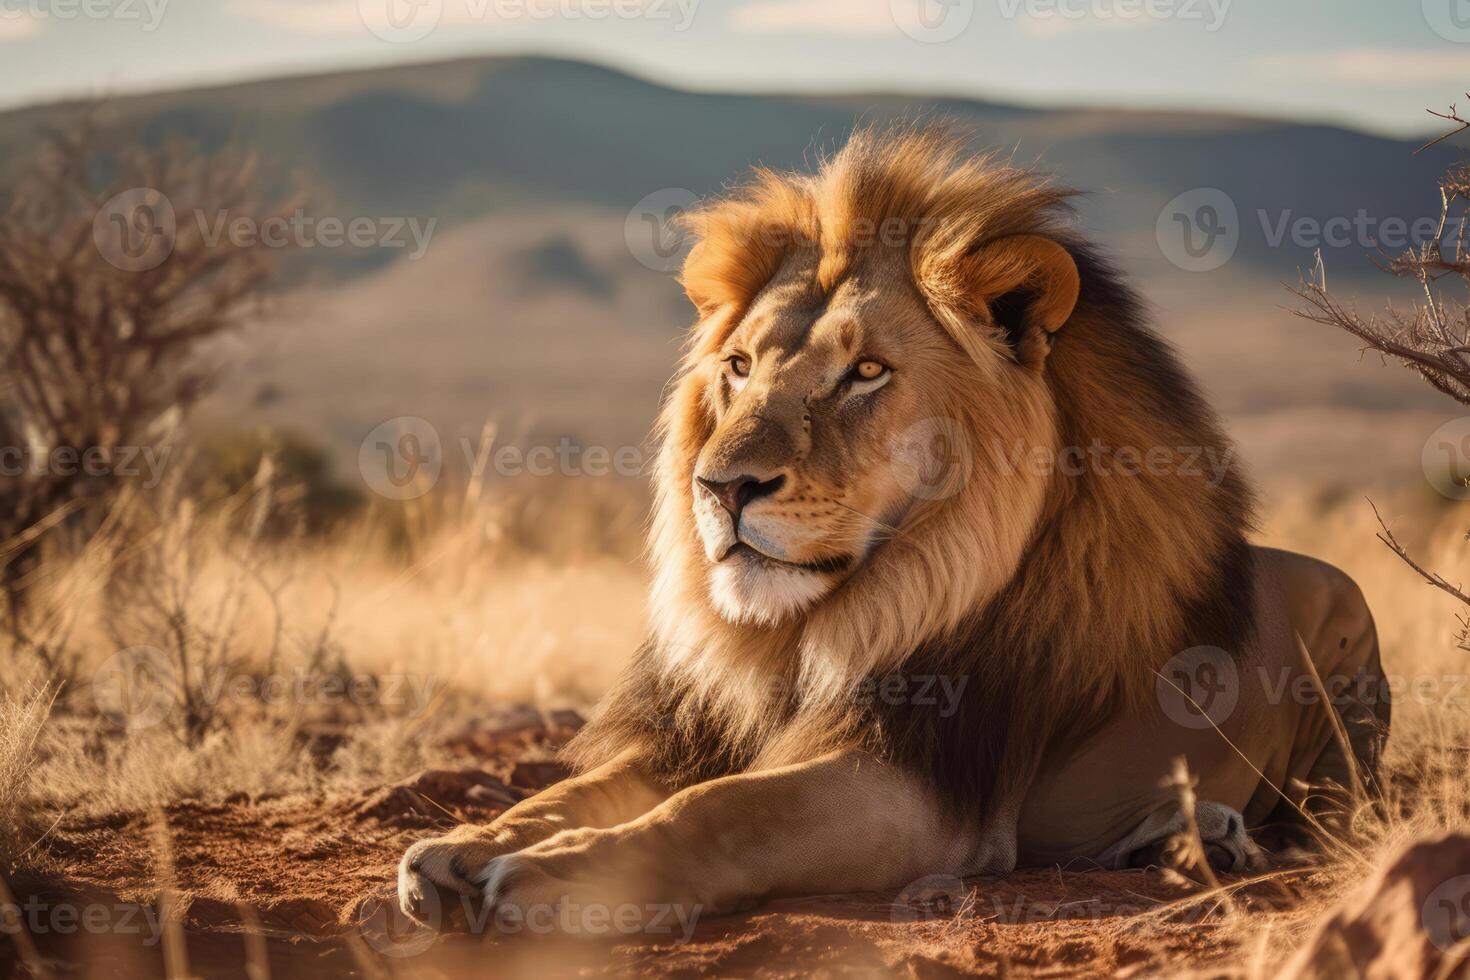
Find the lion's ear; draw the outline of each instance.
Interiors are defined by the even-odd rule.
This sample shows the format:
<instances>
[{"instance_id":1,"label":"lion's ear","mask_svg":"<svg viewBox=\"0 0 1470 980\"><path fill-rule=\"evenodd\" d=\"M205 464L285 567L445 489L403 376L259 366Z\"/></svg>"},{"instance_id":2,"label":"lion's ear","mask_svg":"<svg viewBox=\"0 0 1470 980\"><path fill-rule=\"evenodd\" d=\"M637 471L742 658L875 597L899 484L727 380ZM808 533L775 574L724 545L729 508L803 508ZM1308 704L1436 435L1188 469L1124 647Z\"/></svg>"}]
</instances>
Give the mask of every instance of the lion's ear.
<instances>
[{"instance_id":1,"label":"lion's ear","mask_svg":"<svg viewBox=\"0 0 1470 980\"><path fill-rule=\"evenodd\" d=\"M983 308L1020 363L1039 368L1050 349L1052 336L1068 321L1076 305L1081 288L1077 265L1067 250L1054 240L1034 235L1017 235L988 242L964 258L961 274L973 301Z\"/></svg>"}]
</instances>

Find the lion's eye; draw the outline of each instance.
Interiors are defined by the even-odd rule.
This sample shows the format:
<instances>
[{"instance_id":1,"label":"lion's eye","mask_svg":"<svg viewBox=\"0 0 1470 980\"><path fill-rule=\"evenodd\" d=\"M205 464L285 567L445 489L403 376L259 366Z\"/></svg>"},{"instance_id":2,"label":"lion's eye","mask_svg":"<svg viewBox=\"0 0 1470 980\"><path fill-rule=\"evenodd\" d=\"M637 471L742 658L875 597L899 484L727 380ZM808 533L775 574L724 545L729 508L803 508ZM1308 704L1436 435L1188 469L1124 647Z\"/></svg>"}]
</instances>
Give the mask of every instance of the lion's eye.
<instances>
[{"instance_id":1,"label":"lion's eye","mask_svg":"<svg viewBox=\"0 0 1470 980\"><path fill-rule=\"evenodd\" d=\"M726 358L724 362L728 382L732 390L739 391L743 388L750 374L751 364L750 360L743 355L735 354Z\"/></svg>"},{"instance_id":2,"label":"lion's eye","mask_svg":"<svg viewBox=\"0 0 1470 980\"><path fill-rule=\"evenodd\" d=\"M865 359L854 365L848 372L844 379L848 394L856 396L868 394L884 386L892 376L892 370L880 361Z\"/></svg>"}]
</instances>

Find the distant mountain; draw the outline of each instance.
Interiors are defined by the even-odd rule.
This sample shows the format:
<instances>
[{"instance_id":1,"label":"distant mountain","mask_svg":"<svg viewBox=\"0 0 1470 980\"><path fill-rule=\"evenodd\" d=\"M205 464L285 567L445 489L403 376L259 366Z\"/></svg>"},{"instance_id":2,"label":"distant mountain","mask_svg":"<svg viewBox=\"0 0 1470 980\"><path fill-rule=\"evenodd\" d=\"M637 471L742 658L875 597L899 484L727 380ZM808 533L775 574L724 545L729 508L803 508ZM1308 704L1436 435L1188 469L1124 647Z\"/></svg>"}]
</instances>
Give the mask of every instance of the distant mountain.
<instances>
[{"instance_id":1,"label":"distant mountain","mask_svg":"<svg viewBox=\"0 0 1470 980\"><path fill-rule=\"evenodd\" d=\"M181 135L212 147L234 140L258 150L270 181L306 181L315 216L432 219L437 224L421 258L400 249L306 251L296 256L297 284L264 322L219 350L229 367L224 386L202 412L203 425L271 424L303 430L333 446L348 469L366 432L386 419L409 414L432 419L447 439L475 437L488 418L522 441L574 440L620 446L642 441L692 313L635 208L651 196L659 209L717 191L753 165L806 169L860 123L942 118L975 133L975 142L1054 172L1085 194L1078 202L1082 223L1134 274L1157 311L1161 327L1201 377L1260 473L1360 485L1378 475L1417 474L1422 441L1452 408L1400 369L1360 361L1353 342L1291 317L1286 289L1322 244L1337 283L1364 284L1371 304L1383 291L1382 277L1367 279L1372 236L1436 214L1435 180L1459 151L1446 144L1415 156L1414 144L1331 127L1197 113L1019 108L971 100L888 95L802 96L713 94L681 91L591 65L542 58L504 57L304 77L118 99L107 108L119 124L152 141ZM58 106L0 113L0 170L17 159ZM330 274L302 286L301 263Z\"/></svg>"},{"instance_id":2,"label":"distant mountain","mask_svg":"<svg viewBox=\"0 0 1470 980\"><path fill-rule=\"evenodd\" d=\"M1088 193L1080 206L1086 224L1147 260L1161 208L1174 197L1197 188L1220 188L1234 201L1240 216L1238 260L1285 279L1311 258L1314 241L1273 245L1276 230L1304 218L1321 222L1366 213L1369 221L1426 219L1437 205L1432 183L1457 151L1446 145L1416 156L1413 144L1341 129L1198 113L1028 109L963 99L887 95L785 96L693 93L657 85L607 68L546 58L499 57L285 79L119 99L110 106L120 123L152 139L181 134L208 146L235 139L257 148L277 179L300 175L314 191L313 211L346 216L435 216L446 226L551 205L585 205L625 212L654 190L679 187L700 196L715 191L757 163L782 168L809 166L819 152L837 147L855 123L944 118L975 134L977 146L997 147L1060 175L1065 182ZM0 113L0 161L13 157L52 109ZM1348 260L1344 274L1366 269L1360 233L1352 241L1324 246Z\"/></svg>"}]
</instances>

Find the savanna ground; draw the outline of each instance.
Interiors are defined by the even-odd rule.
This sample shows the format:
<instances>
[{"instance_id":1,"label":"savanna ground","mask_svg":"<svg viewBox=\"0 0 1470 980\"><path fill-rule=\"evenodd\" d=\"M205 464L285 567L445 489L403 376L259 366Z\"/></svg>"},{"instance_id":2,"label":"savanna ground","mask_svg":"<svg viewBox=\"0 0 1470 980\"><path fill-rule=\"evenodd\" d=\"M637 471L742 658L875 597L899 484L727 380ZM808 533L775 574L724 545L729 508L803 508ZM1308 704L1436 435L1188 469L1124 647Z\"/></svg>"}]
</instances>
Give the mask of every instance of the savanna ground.
<instances>
[{"instance_id":1,"label":"savanna ground","mask_svg":"<svg viewBox=\"0 0 1470 980\"><path fill-rule=\"evenodd\" d=\"M644 580L636 555L644 500L638 483L562 478L443 488L405 504L369 506L325 532L302 527L300 490L268 463L231 495L187 495L179 481L119 498L83 541L32 566L31 602L8 638L0 738L0 834L14 900L2 954L24 975L419 976L643 973L937 975L1272 976L1328 909L1413 840L1465 823L1470 807L1465 761L1470 732L1469 655L1456 647L1455 602L1419 580L1376 539L1372 508L1356 493L1278 487L1269 494L1259 541L1320 555L1353 573L1374 607L1397 699L1387 764L1387 807L1359 814L1352 837L1326 841L1321 854L1207 888L1158 871L1033 870L999 879L921 881L900 893L778 901L737 917L668 920L657 934L622 934L609 922L573 922L574 940L528 928L512 935L438 937L410 929L389 910L396 861L408 843L462 821L484 821L563 774L553 758L641 639ZM1374 500L1406 546L1447 575L1467 566L1463 508L1422 485Z\"/></svg>"}]
</instances>

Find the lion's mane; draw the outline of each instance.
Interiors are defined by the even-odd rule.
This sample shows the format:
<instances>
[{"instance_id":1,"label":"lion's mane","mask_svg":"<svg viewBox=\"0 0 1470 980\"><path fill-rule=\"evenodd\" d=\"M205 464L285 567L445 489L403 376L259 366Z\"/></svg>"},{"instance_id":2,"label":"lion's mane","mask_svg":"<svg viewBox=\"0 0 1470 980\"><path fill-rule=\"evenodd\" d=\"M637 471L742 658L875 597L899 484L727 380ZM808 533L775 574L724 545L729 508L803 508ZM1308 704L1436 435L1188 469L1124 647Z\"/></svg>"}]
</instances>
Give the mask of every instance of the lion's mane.
<instances>
[{"instance_id":1,"label":"lion's mane","mask_svg":"<svg viewBox=\"0 0 1470 980\"><path fill-rule=\"evenodd\" d=\"M860 746L925 778L943 802L971 819L1023 786L1048 757L1153 696L1157 672L1173 655L1200 644L1239 650L1252 628L1249 598L1251 491L1235 465L1220 474L1187 459L1234 460L1217 419L1116 270L1074 231L1068 191L1029 171L970 155L963 141L933 129L859 132L813 176L759 171L746 186L691 216L696 241L682 279L701 316L660 416L661 445L649 545L655 572L651 603L652 632L597 717L567 749L579 768L631 753L675 788L742 770L790 764L831 750ZM1008 235L1045 235L1066 247L1080 271L1080 299L1044 363L1060 447L1125 447L1168 450L1176 466L1131 475L1057 472L1049 481L1041 519L1017 538L1026 543L1013 556L979 554L982 523L1005 519L1004 505L977 480L918 514L848 581L799 621L770 628L731 625L713 613L705 587L706 566L691 519L691 472L713 422L693 365L744 311L794 247L821 247L820 280L837 281L863 229L915 229L906 251L912 279L940 322L966 350L977 350L958 270L979 245ZM930 676L944 676L963 691L950 712L908 697L884 698L882 684L911 693ZM950 392L959 420L1006 411L994 391ZM1001 589L981 594L976 567L987 562L1014 569Z\"/></svg>"}]
</instances>

